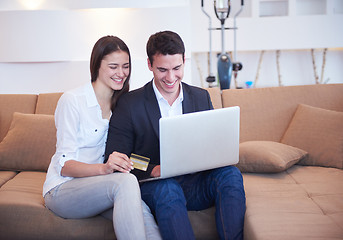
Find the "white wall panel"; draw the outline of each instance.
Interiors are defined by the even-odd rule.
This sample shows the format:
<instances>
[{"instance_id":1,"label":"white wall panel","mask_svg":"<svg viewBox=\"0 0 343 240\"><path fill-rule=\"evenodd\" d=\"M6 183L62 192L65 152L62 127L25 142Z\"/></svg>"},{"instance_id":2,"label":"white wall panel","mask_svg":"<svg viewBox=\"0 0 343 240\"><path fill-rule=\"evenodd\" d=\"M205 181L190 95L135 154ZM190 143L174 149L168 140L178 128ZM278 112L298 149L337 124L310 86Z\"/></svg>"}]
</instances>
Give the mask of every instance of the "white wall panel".
<instances>
[{"instance_id":1,"label":"white wall panel","mask_svg":"<svg viewBox=\"0 0 343 240\"><path fill-rule=\"evenodd\" d=\"M139 87L151 80L152 75L147 66L146 43L150 35L156 32L164 30L172 30L178 32L185 42L186 48L186 56L191 57L191 39L189 6L179 6L166 8L130 8L63 10L15 11L0 11L0 28L1 32L0 45L0 93L31 93L64 91L89 80L89 59L93 46L98 39L105 35L117 35L125 41L130 49L133 61L131 89ZM185 82L191 82L191 67L188 63ZM178 17L174 16L176 12Z\"/></svg>"},{"instance_id":2,"label":"white wall panel","mask_svg":"<svg viewBox=\"0 0 343 240\"><path fill-rule=\"evenodd\" d=\"M207 76L209 43L208 20L201 10L201 0L117 0L113 1L103 0L34 0L41 3L30 11L20 0L0 0L0 93L31 93L64 91L89 80L89 59L92 47L97 39L105 35L118 35L129 45L133 60L133 67L131 87L134 89L143 85L152 78L152 73L147 69L145 47L148 37L155 32L168 29L178 32L186 43L186 82L205 87L208 85L204 80ZM259 54L261 50L267 50L261 68L258 86L276 86L277 80L275 57L275 50L281 49L280 65L282 77L285 85L314 84L314 76L310 49L315 47L318 75L321 73L322 56L321 52L323 48L328 48L325 71L325 78L330 78L329 83L343 82L342 72L343 58L343 29L340 25L343 21L342 0L326 0L326 14L299 15L302 4L305 0L288 0L288 16L260 17L263 12L261 0L245 0L245 7L237 21L237 60L243 62L243 69L239 74L238 79L240 86L244 86L244 82L254 80L257 68ZM212 69L216 75L216 53L221 51L221 40L220 31L213 31L213 62ZM204 0L205 8L212 17L213 27L219 27L221 23L216 19L213 9L213 1ZM233 51L233 30L225 31L225 51ZM233 16L239 9L240 0L233 0L231 14L226 23L227 28L233 26Z\"/></svg>"}]
</instances>

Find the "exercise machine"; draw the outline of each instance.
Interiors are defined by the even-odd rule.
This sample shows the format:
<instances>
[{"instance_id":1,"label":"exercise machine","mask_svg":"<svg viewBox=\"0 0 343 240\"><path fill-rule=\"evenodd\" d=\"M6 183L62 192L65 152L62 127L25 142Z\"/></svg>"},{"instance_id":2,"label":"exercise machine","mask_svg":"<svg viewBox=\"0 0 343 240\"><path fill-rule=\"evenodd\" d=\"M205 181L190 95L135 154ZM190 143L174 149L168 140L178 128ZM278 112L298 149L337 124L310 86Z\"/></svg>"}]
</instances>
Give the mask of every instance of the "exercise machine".
<instances>
[{"instance_id":1,"label":"exercise machine","mask_svg":"<svg viewBox=\"0 0 343 240\"><path fill-rule=\"evenodd\" d=\"M214 0L214 10L217 17L221 24L221 28L212 28L212 22L211 17L204 9L204 4L203 0L201 0L201 6L204 13L209 19L209 42L210 46L209 53L210 51L209 62L209 68L210 70L209 75L206 80L209 84L211 84L216 81L215 77L212 72L212 63L211 59L212 51L212 37L211 30L221 30L221 52L218 56L217 63L217 73L220 86L221 89L229 89L231 84L232 71L234 74L235 79L236 79L238 71L240 71L243 67L242 63L238 62L232 62L229 54L225 50L225 30L234 30L234 60L236 61L236 19L243 9L244 4L244 0L241 0L241 7L239 11L235 14L234 19L234 24L233 28L225 27L225 21L229 16L231 8L231 4L230 0ZM235 84L237 88L237 84L235 83Z\"/></svg>"}]
</instances>

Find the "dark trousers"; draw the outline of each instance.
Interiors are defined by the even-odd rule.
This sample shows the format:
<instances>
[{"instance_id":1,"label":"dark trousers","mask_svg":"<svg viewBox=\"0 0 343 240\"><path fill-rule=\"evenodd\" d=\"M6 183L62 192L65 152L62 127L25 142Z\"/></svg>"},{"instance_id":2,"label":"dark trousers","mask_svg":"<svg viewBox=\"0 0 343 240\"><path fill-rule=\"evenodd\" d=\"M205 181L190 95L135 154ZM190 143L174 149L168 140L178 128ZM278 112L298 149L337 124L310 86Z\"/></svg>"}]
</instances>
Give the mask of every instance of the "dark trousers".
<instances>
[{"instance_id":1,"label":"dark trousers","mask_svg":"<svg viewBox=\"0 0 343 240\"><path fill-rule=\"evenodd\" d=\"M192 210L196 211L206 209L214 205L216 206L216 211L215 215L217 231L221 239L243 239L244 216L246 207L245 202L245 194L242 176L239 170L233 166L220 168L182 176L155 181L147 182L141 185L141 192L143 200L146 202L155 216L163 239L170 239L174 240L179 239L195 239L193 231L188 217L187 210Z\"/></svg>"}]
</instances>

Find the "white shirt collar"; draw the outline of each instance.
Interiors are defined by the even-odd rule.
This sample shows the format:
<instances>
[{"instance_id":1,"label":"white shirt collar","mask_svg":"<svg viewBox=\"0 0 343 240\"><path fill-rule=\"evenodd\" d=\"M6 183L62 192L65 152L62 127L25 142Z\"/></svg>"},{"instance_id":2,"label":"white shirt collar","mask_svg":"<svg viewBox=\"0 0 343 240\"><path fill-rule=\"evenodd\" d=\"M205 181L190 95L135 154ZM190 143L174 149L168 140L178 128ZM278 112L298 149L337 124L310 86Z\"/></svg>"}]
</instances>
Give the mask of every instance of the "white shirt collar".
<instances>
[{"instance_id":1,"label":"white shirt collar","mask_svg":"<svg viewBox=\"0 0 343 240\"><path fill-rule=\"evenodd\" d=\"M157 88L155 84L155 79L153 79L153 89L155 93L156 98L158 102L163 99L166 101L167 101L162 95L158 89ZM182 83L180 83L180 90L179 95L176 100L175 100L173 104L177 102L182 102L183 100L183 92Z\"/></svg>"},{"instance_id":2,"label":"white shirt collar","mask_svg":"<svg viewBox=\"0 0 343 240\"><path fill-rule=\"evenodd\" d=\"M92 85L92 83L88 83L90 84L86 84L85 89L86 94L85 94L88 108L89 107L93 107L99 105L96 97L94 89Z\"/></svg>"}]
</instances>

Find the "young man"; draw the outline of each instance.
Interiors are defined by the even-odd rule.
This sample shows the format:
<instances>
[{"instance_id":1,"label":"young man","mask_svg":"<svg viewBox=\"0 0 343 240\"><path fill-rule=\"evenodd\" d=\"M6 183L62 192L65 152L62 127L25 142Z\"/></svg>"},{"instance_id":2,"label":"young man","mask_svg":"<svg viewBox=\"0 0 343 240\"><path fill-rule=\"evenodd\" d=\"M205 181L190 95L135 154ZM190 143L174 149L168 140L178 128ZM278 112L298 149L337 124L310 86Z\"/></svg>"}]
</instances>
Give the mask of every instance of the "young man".
<instances>
[{"instance_id":1,"label":"young man","mask_svg":"<svg viewBox=\"0 0 343 240\"><path fill-rule=\"evenodd\" d=\"M185 55L185 50L183 42L179 35L171 31L157 32L150 37L147 44L148 66L154 76L153 80L141 88L128 93L120 99L115 110L112 115L110 123L106 151L107 156L114 151L124 153L128 156L133 153L150 158L150 162L147 171L136 170L130 171L140 179L160 176L159 143L159 119L163 117L213 109L208 91L182 83L184 73ZM194 234L186 210L201 210L216 205L215 219L218 233L221 239L243 239L243 231L245 208L245 195L241 173L235 166L225 167L177 177L141 183L141 193L143 199L151 209L157 220L163 239L194 239Z\"/></svg>"}]
</instances>

